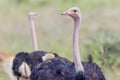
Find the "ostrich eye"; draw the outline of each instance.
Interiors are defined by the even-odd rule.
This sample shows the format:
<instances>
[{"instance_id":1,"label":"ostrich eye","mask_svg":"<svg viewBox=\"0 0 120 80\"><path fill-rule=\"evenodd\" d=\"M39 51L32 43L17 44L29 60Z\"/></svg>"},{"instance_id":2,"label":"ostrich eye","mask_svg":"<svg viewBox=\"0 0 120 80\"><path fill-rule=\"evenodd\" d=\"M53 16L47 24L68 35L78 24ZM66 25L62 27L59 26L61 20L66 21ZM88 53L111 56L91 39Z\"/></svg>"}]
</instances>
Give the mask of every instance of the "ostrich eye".
<instances>
[{"instance_id":1,"label":"ostrich eye","mask_svg":"<svg viewBox=\"0 0 120 80\"><path fill-rule=\"evenodd\" d=\"M73 10L73 12L77 12L77 10Z\"/></svg>"}]
</instances>

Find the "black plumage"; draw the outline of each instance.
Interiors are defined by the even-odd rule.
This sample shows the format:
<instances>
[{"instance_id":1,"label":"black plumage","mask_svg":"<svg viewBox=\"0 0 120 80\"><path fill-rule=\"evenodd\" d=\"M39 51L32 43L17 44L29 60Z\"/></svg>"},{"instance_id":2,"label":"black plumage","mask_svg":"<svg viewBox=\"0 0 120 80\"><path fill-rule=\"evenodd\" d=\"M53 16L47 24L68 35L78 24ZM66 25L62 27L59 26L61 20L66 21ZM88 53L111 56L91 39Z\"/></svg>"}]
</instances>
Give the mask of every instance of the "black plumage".
<instances>
[{"instance_id":1,"label":"black plumage","mask_svg":"<svg viewBox=\"0 0 120 80\"><path fill-rule=\"evenodd\" d=\"M105 78L102 71L101 70L101 69L97 64L93 62L91 58L87 58L89 59L88 62L84 62L82 63L85 70L83 77L84 75L86 79L87 80L105 80Z\"/></svg>"},{"instance_id":2,"label":"black plumage","mask_svg":"<svg viewBox=\"0 0 120 80\"><path fill-rule=\"evenodd\" d=\"M102 72L100 67L95 63L92 60L92 58L88 58L88 61L86 62L82 62L83 66L85 70L84 74L83 72L76 72L75 69L74 63L73 63L70 61L64 58L60 57L57 57L49 60L47 60L38 65L33 71L30 77L30 80L105 80L105 78Z\"/></svg>"},{"instance_id":3,"label":"black plumage","mask_svg":"<svg viewBox=\"0 0 120 80\"><path fill-rule=\"evenodd\" d=\"M75 75L75 69L73 69L74 65L68 60L64 58L60 57L58 57L48 60L45 61L38 65L33 71L31 75L30 80L72 80L73 76L74 78L73 72Z\"/></svg>"},{"instance_id":4,"label":"black plumage","mask_svg":"<svg viewBox=\"0 0 120 80\"><path fill-rule=\"evenodd\" d=\"M19 69L23 62L24 62L29 66L31 71L39 64L44 60L41 58L47 54L50 54L48 53L55 55L55 57L57 57L59 56L55 53L48 52L42 51L35 51L30 53L25 52L21 52L16 55L13 61L12 69L15 76L20 77L22 76L22 73L20 73Z\"/></svg>"},{"instance_id":5,"label":"black plumage","mask_svg":"<svg viewBox=\"0 0 120 80\"><path fill-rule=\"evenodd\" d=\"M21 76L21 73L19 72L19 68L22 63L23 62L27 60L25 58L30 54L26 52L19 52L15 57L13 61L12 70L13 70L13 74L16 76Z\"/></svg>"}]
</instances>

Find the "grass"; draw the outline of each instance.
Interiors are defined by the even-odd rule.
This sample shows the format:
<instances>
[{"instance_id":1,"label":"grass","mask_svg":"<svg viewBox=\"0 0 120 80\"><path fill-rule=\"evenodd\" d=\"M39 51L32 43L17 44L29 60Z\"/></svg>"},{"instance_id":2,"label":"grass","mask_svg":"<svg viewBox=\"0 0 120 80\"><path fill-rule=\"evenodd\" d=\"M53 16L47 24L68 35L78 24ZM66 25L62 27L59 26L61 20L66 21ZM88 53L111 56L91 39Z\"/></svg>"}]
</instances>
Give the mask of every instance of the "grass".
<instances>
[{"instance_id":1,"label":"grass","mask_svg":"<svg viewBox=\"0 0 120 80\"><path fill-rule=\"evenodd\" d=\"M72 62L72 43L71 45L72 39L72 21L69 17L61 16L60 13L65 10L72 6L77 6L81 8L82 16L82 21L80 33L79 40L80 49L82 57L82 60L86 60L88 54L92 54L95 62L100 65L103 69L104 72L107 79L108 80L119 80L120 76L120 53L119 55L120 49L120 40L119 33L120 35L119 29L120 23L119 25L120 18L119 14L120 14L119 8L120 2L119 0L71 0L57 0L53 2L53 0L35 0L37 1L31 0L11 0L13 1L5 0L1 0L0 3L0 7L1 11L0 16L0 37L1 35L0 42L1 46L0 47L0 51L4 51L12 54L16 54L17 52L24 51L31 52L32 50L32 46L31 42L30 31L28 21L28 15L27 17L28 12L32 10L37 12L38 14L36 22L36 27L38 38L39 49L42 50L54 52L59 53L59 55L63 56L71 60ZM1 69L0 70L0 76L4 78L5 75ZM103 54L107 53L107 55ZM104 61L104 66L103 64Z\"/></svg>"}]
</instances>

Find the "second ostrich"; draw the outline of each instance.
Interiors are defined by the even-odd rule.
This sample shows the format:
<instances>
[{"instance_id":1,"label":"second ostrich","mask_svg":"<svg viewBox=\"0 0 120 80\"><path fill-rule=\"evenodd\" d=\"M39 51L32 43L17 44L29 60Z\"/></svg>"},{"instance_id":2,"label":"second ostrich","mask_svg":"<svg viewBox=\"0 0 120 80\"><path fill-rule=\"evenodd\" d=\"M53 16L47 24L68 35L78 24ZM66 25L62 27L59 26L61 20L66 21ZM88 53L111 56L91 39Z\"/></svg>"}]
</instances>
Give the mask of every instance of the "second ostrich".
<instances>
[{"instance_id":1,"label":"second ostrich","mask_svg":"<svg viewBox=\"0 0 120 80\"><path fill-rule=\"evenodd\" d=\"M87 62L81 62L79 50L78 41L79 28L80 28L81 15L80 11L78 7L73 7L71 8L61 14L63 15L67 15L71 16L74 22L73 39L73 53L74 63L73 63L70 61L66 59L61 57L55 58L48 60L45 61L38 65L33 71L30 77L30 80L105 80L105 78L102 72L100 67L95 63L92 60L91 56L90 55Z\"/></svg>"},{"instance_id":2,"label":"second ostrich","mask_svg":"<svg viewBox=\"0 0 120 80\"><path fill-rule=\"evenodd\" d=\"M53 57L57 57L59 56L55 53L48 52L44 51L40 51L38 50L37 39L36 34L34 21L35 21L36 14L35 12L31 12L29 13L29 17L31 32L32 38L33 48L33 52L30 53L26 52L21 52L17 53L17 54L14 59L13 62L12 69L14 74L17 78L19 80L28 80L30 75L31 75L32 70L39 64L43 61L47 60L48 59L55 58Z\"/></svg>"}]
</instances>

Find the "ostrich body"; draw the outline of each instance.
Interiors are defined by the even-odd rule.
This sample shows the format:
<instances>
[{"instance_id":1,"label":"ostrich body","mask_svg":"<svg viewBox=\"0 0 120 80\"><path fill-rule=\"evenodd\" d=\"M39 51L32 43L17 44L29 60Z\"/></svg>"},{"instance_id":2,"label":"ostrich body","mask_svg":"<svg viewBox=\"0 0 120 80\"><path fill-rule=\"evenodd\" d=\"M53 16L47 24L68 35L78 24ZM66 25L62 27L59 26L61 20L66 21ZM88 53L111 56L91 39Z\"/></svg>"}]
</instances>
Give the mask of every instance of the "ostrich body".
<instances>
[{"instance_id":1,"label":"ostrich body","mask_svg":"<svg viewBox=\"0 0 120 80\"><path fill-rule=\"evenodd\" d=\"M31 32L32 38L33 48L33 52L29 53L25 52L21 52L17 53L17 54L14 59L13 62L12 68L13 72L13 73L17 78L19 80L28 80L30 75L31 75L32 70L36 67L34 66L36 66L42 62L48 59L55 58L53 57L57 57L59 56L55 53L48 52L44 51L40 51L38 50L37 39L36 34L34 21L35 21L36 14L35 12L31 12L29 13L29 17Z\"/></svg>"},{"instance_id":2,"label":"ostrich body","mask_svg":"<svg viewBox=\"0 0 120 80\"><path fill-rule=\"evenodd\" d=\"M18 77L18 80L21 78L25 78L25 80L29 79L29 75L30 76L33 69L39 64L43 61L47 59L53 58L54 57L58 57L58 55L56 55L56 53L47 52L43 51L34 51L30 53L24 52L19 52L15 57L13 61L13 65L12 68L14 75ZM50 54L54 55L53 54L55 55L49 58L47 57L46 59L42 59L42 58L50 55Z\"/></svg>"},{"instance_id":3,"label":"ostrich body","mask_svg":"<svg viewBox=\"0 0 120 80\"><path fill-rule=\"evenodd\" d=\"M30 80L73 80L73 77L76 76L72 74L75 74L75 70L73 69L74 65L68 60L64 58L60 57L55 57L55 58L48 60L45 61L38 65L33 71L30 77Z\"/></svg>"},{"instance_id":4,"label":"ostrich body","mask_svg":"<svg viewBox=\"0 0 120 80\"><path fill-rule=\"evenodd\" d=\"M78 41L79 25L80 27L81 16L80 11L78 7L74 7L62 13L62 15L67 15L71 16L74 22L73 39L73 53L74 63L73 63L70 61L66 59L61 57L57 58L52 58L54 59L47 60L38 65L33 71L30 77L30 80L105 80L105 78L102 72L100 67L95 63L92 61L91 54L89 57L87 62L81 62L79 50Z\"/></svg>"}]
</instances>

